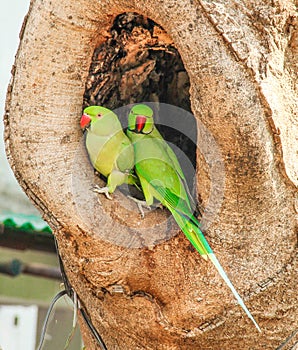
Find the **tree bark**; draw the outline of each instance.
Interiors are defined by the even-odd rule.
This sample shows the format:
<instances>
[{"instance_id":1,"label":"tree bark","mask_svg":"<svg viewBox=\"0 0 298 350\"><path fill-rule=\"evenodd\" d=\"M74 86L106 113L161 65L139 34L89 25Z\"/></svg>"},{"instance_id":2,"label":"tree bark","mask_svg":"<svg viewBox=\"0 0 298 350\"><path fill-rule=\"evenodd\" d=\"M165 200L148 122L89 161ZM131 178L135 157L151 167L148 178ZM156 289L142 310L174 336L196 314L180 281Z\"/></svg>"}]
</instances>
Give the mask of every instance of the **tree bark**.
<instances>
[{"instance_id":1,"label":"tree bark","mask_svg":"<svg viewBox=\"0 0 298 350\"><path fill-rule=\"evenodd\" d=\"M109 349L277 349L293 349L297 343L298 312L297 279L298 143L297 106L298 51L297 6L294 1L239 1L175 0L128 1L88 0L33 0L24 24L11 82L8 89L5 120L5 138L8 158L18 181L52 228L59 244L59 249L70 281ZM192 112L218 144L225 169L225 178L221 206L216 216L206 230L206 236L232 281L261 327L263 332L258 334L210 263L202 260L164 210L154 211L141 220L128 199L117 190L111 202L102 197L100 206L98 198L90 189L95 180L84 149L79 124L86 81L94 49L106 39L116 16L129 11L142 14L162 26L180 53L189 76ZM208 206L208 191L211 187L210 170L213 166L206 159L208 135L198 129L198 142L202 147L197 154L197 189L204 206ZM83 324L84 341L88 349L98 349L96 343ZM172 237L154 246L155 237Z\"/></svg>"}]
</instances>

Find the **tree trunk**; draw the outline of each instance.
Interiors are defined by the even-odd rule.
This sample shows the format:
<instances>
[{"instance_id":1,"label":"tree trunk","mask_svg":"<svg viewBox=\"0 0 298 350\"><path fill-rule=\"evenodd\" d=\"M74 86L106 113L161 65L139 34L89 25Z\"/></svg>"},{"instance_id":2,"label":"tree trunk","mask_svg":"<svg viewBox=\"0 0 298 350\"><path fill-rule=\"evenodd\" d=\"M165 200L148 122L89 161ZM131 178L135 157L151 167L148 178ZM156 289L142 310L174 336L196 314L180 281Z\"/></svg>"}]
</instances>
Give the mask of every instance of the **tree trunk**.
<instances>
[{"instance_id":1,"label":"tree trunk","mask_svg":"<svg viewBox=\"0 0 298 350\"><path fill-rule=\"evenodd\" d=\"M93 322L109 349L277 349L294 349L297 345L298 309L297 278L297 251L298 171L297 110L298 46L297 9L294 1L258 1L156 0L147 1L119 0L111 2L107 0L33 0L24 25L11 83L8 90L5 120L5 137L8 157L18 181L53 229L68 277ZM97 195L90 190L95 179L84 148L79 124L86 81L94 49L107 40L115 17L124 12L136 12L151 19L163 28L180 54L189 77L192 112L203 127L198 129L198 142L201 146L197 154L197 191L204 207L208 207L209 194L214 181L221 184L221 206L205 228L206 236L228 274L263 330L259 334L239 306L210 263L203 261L164 210L151 211L143 220L135 213L133 204L119 191L114 194L112 202L102 198L99 206ZM222 172L213 178L210 174L218 164L208 162L210 134L216 142L225 170L223 183ZM94 340L82 324L84 339L87 349L99 349ZM157 244L152 244L156 237L168 237Z\"/></svg>"}]
</instances>

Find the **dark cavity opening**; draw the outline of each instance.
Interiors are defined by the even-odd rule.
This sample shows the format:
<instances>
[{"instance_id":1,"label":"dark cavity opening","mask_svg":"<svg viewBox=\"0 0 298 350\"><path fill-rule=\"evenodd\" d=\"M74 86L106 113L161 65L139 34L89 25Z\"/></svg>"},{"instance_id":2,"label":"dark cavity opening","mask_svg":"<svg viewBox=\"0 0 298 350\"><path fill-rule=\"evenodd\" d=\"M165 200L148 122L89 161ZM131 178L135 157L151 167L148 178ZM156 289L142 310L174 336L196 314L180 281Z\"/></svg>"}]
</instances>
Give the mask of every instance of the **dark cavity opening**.
<instances>
[{"instance_id":1,"label":"dark cavity opening","mask_svg":"<svg viewBox=\"0 0 298 350\"><path fill-rule=\"evenodd\" d=\"M182 108L191 113L189 89L190 85L189 78L179 54L172 41L163 28L150 19L135 13L124 13L116 17L109 33L110 37L96 48L94 52L84 95L83 108L90 105L101 105L113 110L134 103L152 102L165 103ZM189 186L192 191L195 187L196 145L196 132L197 128L195 118L184 119L191 136L181 133L178 128L165 126L167 115L163 114L156 122L158 128L165 139L174 144L185 153L192 165L193 171L189 170L185 173ZM125 116L120 115L119 118L125 128L126 123ZM179 160L184 171L183 159L179 159Z\"/></svg>"}]
</instances>

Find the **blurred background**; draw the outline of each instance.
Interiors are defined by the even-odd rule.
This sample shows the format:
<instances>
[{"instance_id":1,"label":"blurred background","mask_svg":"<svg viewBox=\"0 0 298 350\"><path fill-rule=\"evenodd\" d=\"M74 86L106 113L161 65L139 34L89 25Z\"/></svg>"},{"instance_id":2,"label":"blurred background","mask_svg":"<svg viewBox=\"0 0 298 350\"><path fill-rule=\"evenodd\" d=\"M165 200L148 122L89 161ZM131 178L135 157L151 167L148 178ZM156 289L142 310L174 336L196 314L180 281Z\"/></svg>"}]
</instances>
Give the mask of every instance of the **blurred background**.
<instances>
[{"instance_id":1,"label":"blurred background","mask_svg":"<svg viewBox=\"0 0 298 350\"><path fill-rule=\"evenodd\" d=\"M33 350L37 347L45 315L52 299L62 288L58 260L56 255L53 237L48 227L26 196L15 179L6 158L3 134L3 118L1 118L0 129L0 282L0 350ZM22 26L23 20L29 9L29 0L12 0L0 2L0 42L2 50L0 56L0 102L1 116L3 116L7 88L11 75L11 70L19 43L19 33ZM73 312L72 302L65 296L55 307L50 319L43 348L45 350L57 350L64 349L66 341L71 331ZM78 328L68 348L72 350L82 349L82 344Z\"/></svg>"}]
</instances>

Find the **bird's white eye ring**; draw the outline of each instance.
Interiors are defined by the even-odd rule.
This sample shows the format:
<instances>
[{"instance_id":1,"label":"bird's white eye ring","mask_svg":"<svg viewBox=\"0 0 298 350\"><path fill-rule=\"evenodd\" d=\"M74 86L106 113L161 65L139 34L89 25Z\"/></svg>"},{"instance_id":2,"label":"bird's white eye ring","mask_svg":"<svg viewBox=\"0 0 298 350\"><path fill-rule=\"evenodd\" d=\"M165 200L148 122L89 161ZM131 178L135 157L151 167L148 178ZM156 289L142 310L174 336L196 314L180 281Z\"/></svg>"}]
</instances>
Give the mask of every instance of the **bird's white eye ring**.
<instances>
[{"instance_id":1,"label":"bird's white eye ring","mask_svg":"<svg viewBox=\"0 0 298 350\"><path fill-rule=\"evenodd\" d=\"M99 113L97 115L98 118L102 117L102 115L103 114Z\"/></svg>"}]
</instances>

